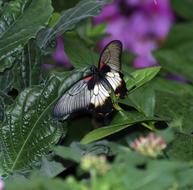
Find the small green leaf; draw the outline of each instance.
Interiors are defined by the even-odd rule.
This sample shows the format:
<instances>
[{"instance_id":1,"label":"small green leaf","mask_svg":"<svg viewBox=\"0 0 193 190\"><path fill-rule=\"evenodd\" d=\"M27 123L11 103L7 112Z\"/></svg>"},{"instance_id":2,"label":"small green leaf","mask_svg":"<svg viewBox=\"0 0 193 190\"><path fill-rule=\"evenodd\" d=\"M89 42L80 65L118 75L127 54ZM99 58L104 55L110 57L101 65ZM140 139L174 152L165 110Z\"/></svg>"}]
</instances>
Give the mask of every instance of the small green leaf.
<instances>
[{"instance_id":1,"label":"small green leaf","mask_svg":"<svg viewBox=\"0 0 193 190\"><path fill-rule=\"evenodd\" d=\"M149 117L145 117L145 116L136 112L128 112L120 111L113 120L111 125L99 128L92 131L85 136L83 138L81 141L82 144L86 144L103 138L107 136L111 135L120 131L124 129L137 123L143 122L145 121L156 120L156 118Z\"/></svg>"},{"instance_id":2,"label":"small green leaf","mask_svg":"<svg viewBox=\"0 0 193 190\"><path fill-rule=\"evenodd\" d=\"M138 88L154 78L158 73L160 71L161 67L148 67L150 68L140 69L135 71L130 74L131 76L125 79L126 84L127 88L130 92L130 93L134 90Z\"/></svg>"},{"instance_id":3,"label":"small green leaf","mask_svg":"<svg viewBox=\"0 0 193 190\"><path fill-rule=\"evenodd\" d=\"M70 147L69 147L58 146L54 148L54 152L59 156L67 160L72 160L79 163L81 159L81 156L77 151Z\"/></svg>"},{"instance_id":4,"label":"small green leaf","mask_svg":"<svg viewBox=\"0 0 193 190\"><path fill-rule=\"evenodd\" d=\"M44 176L52 178L56 176L65 170L65 167L59 162L54 161L50 161L45 157L43 157L41 161L41 167L38 172L38 174L41 174L41 176Z\"/></svg>"}]
</instances>

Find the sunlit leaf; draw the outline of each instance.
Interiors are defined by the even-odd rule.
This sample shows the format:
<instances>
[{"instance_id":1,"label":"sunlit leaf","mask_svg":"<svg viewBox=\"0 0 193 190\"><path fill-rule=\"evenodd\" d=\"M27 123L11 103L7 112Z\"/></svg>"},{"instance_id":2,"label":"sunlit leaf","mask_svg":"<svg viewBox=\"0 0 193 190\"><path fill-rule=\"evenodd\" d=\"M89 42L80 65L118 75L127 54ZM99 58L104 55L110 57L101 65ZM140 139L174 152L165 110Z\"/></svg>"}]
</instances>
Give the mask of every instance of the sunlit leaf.
<instances>
[{"instance_id":1,"label":"sunlit leaf","mask_svg":"<svg viewBox=\"0 0 193 190\"><path fill-rule=\"evenodd\" d=\"M160 67L148 67L150 68L140 69L135 71L129 74L132 76L125 77L125 80L127 88L130 92L130 93L134 90L138 88L146 83L156 76L159 71L160 71Z\"/></svg>"},{"instance_id":2,"label":"sunlit leaf","mask_svg":"<svg viewBox=\"0 0 193 190\"><path fill-rule=\"evenodd\" d=\"M86 144L103 138L118 132L137 123L144 122L144 121L157 120L156 118L150 117L146 117L143 115L136 112L128 112L120 111L113 120L111 125L106 126L96 129L85 135L81 141L81 143Z\"/></svg>"}]
</instances>

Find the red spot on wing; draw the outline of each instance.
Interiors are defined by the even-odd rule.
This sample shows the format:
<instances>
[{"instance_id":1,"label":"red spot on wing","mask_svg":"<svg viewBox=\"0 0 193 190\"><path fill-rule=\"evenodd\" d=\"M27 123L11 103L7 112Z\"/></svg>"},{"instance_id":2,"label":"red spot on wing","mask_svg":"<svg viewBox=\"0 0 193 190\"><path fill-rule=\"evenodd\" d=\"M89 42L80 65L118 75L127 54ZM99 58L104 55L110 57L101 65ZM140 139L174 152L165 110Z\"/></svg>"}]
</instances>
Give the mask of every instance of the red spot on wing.
<instances>
[{"instance_id":1,"label":"red spot on wing","mask_svg":"<svg viewBox=\"0 0 193 190\"><path fill-rule=\"evenodd\" d=\"M85 77L84 80L88 82L89 81L94 77L90 76L87 76L89 77Z\"/></svg>"},{"instance_id":2,"label":"red spot on wing","mask_svg":"<svg viewBox=\"0 0 193 190\"><path fill-rule=\"evenodd\" d=\"M100 62L100 69L102 69L105 65L105 63L104 62Z\"/></svg>"}]
</instances>

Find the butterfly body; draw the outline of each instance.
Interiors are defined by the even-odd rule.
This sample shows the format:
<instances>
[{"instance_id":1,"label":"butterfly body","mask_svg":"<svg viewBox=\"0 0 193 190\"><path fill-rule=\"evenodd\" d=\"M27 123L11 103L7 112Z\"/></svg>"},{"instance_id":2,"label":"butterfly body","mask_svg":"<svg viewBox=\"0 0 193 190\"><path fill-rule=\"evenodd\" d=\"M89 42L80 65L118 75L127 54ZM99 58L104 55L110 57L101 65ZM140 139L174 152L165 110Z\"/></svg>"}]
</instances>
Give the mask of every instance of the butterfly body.
<instances>
[{"instance_id":1,"label":"butterfly body","mask_svg":"<svg viewBox=\"0 0 193 190\"><path fill-rule=\"evenodd\" d=\"M91 75L84 78L79 81L68 90L64 94L57 103L54 108L54 115L57 117L62 117L68 114L78 111L82 110L82 109L90 111L95 114L103 115L104 116L108 114L113 111L113 105L111 99L111 94L113 93L123 99L127 93L126 85L123 79L123 75L120 70L121 65L120 64L120 55L122 50L122 46L120 41L113 41L107 45L101 55L98 68L94 64L91 68Z\"/></svg>"}]
</instances>

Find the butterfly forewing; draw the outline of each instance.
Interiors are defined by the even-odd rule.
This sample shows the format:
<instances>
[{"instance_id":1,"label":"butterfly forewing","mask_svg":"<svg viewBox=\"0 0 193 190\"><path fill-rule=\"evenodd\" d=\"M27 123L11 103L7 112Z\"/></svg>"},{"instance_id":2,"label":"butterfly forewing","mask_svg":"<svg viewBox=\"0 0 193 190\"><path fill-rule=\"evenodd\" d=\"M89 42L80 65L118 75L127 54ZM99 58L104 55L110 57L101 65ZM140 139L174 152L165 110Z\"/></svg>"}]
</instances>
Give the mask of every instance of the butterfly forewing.
<instances>
[{"instance_id":1,"label":"butterfly forewing","mask_svg":"<svg viewBox=\"0 0 193 190\"><path fill-rule=\"evenodd\" d=\"M91 97L91 91L89 90L88 89L87 81L83 80L81 80L75 84L68 90L67 90L57 103L54 108L54 116L59 117L72 113L72 112L87 108L89 106Z\"/></svg>"},{"instance_id":2,"label":"butterfly forewing","mask_svg":"<svg viewBox=\"0 0 193 190\"><path fill-rule=\"evenodd\" d=\"M120 72L121 66L120 58L122 50L122 45L120 41L116 40L111 42L104 48L104 49L102 53L101 52L101 56L99 62L99 67L100 69L106 65L110 67L113 71Z\"/></svg>"},{"instance_id":3,"label":"butterfly forewing","mask_svg":"<svg viewBox=\"0 0 193 190\"><path fill-rule=\"evenodd\" d=\"M99 63L99 68L100 70L103 74L106 80L107 80L115 94L121 97L122 98L124 98L127 93L126 85L123 79L123 74L120 72L121 68L121 61L122 45L120 41L116 40L111 42L104 48L104 50L101 55L101 57Z\"/></svg>"}]
</instances>

